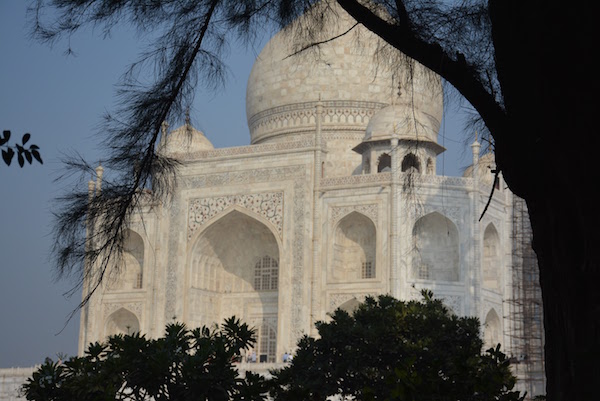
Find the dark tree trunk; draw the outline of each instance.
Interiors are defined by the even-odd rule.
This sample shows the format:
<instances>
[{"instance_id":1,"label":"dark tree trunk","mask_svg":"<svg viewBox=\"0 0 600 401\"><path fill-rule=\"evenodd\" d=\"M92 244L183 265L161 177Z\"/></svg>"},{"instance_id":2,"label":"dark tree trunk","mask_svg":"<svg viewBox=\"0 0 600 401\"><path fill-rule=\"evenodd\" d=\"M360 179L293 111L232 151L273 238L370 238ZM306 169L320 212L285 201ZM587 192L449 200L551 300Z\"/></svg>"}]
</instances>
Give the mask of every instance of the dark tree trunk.
<instances>
[{"instance_id":1,"label":"dark tree trunk","mask_svg":"<svg viewBox=\"0 0 600 401\"><path fill-rule=\"evenodd\" d=\"M510 188L527 201L534 235L534 249L538 257L544 309L547 390L548 400L591 400L599 398L596 380L600 379L600 213L596 184L600 184L598 148L600 99L598 70L594 60L599 36L596 10L588 6L544 1L532 2L492 0L490 4L497 64L505 102L508 122L507 131L493 134L496 141L497 161Z\"/></svg>"},{"instance_id":2,"label":"dark tree trunk","mask_svg":"<svg viewBox=\"0 0 600 401\"><path fill-rule=\"evenodd\" d=\"M595 62L600 34L596 2L576 0L567 3L555 0L489 0L490 14L497 70L504 100L503 110L472 73L467 64L453 58L441 46L422 41L411 29L402 1L396 1L399 10L397 24L392 26L369 11L360 1L337 0L339 4L357 20L392 45L436 72L453 84L478 111L495 140L496 162L511 190L527 201L534 237L533 246L538 257L544 310L547 391L548 401L594 400L600 398L596 381L600 378L600 195L595 186L600 184L600 70Z\"/></svg>"}]
</instances>

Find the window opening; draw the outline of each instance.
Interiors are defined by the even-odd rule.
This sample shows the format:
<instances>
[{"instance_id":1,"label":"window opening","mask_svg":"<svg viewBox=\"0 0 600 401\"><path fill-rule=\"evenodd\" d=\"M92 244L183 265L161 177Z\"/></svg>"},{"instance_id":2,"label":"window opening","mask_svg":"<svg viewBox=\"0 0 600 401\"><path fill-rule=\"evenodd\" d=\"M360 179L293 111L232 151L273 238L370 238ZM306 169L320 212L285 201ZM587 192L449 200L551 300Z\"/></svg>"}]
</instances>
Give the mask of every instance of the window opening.
<instances>
[{"instance_id":1,"label":"window opening","mask_svg":"<svg viewBox=\"0 0 600 401\"><path fill-rule=\"evenodd\" d=\"M258 291L277 290L278 288L278 262L269 256L263 256L255 265L254 289Z\"/></svg>"},{"instance_id":2,"label":"window opening","mask_svg":"<svg viewBox=\"0 0 600 401\"><path fill-rule=\"evenodd\" d=\"M403 159L401 166L401 171L404 172L408 171L412 172L409 170L414 169L418 172L420 172L420 164L418 159L417 156L412 153L408 153Z\"/></svg>"},{"instance_id":3,"label":"window opening","mask_svg":"<svg viewBox=\"0 0 600 401\"><path fill-rule=\"evenodd\" d=\"M362 278L365 279L374 278L375 276L375 270L371 261L367 261L362 263Z\"/></svg>"}]
</instances>

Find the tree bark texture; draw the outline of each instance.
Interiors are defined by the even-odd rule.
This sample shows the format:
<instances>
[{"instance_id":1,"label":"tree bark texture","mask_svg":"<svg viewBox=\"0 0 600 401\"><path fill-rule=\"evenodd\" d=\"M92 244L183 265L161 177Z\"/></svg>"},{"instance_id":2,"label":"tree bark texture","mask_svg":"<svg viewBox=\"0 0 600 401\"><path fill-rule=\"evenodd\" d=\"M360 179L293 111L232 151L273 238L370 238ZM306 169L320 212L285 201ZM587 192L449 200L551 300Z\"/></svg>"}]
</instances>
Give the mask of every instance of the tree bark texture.
<instances>
[{"instance_id":1,"label":"tree bark texture","mask_svg":"<svg viewBox=\"0 0 600 401\"><path fill-rule=\"evenodd\" d=\"M598 397L596 382L600 377L600 218L597 186L600 182L598 160L598 122L600 81L596 64L593 59L599 36L595 7L554 2L526 2L498 0L490 3L496 61L506 107L507 131L495 133L497 161L511 190L526 200L533 229L533 246L538 258L544 309L546 371L548 400L592 400Z\"/></svg>"}]
</instances>

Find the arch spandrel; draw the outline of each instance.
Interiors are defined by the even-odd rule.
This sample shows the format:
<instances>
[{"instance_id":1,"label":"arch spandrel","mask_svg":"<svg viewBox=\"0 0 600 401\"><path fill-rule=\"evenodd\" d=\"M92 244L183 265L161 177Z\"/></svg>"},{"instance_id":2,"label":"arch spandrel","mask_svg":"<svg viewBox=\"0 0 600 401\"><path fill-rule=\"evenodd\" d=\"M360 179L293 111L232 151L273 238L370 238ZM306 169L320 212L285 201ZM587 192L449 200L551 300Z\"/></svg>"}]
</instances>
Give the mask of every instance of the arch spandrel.
<instances>
[{"instance_id":1,"label":"arch spandrel","mask_svg":"<svg viewBox=\"0 0 600 401\"><path fill-rule=\"evenodd\" d=\"M188 206L188 242L193 242L198 237L199 233L212 223L231 211L236 210L248 214L267 225L271 227L277 237L281 238L283 234L284 200L284 192L270 192L263 193L236 195L227 195L208 198L200 198L190 200Z\"/></svg>"},{"instance_id":2,"label":"arch spandrel","mask_svg":"<svg viewBox=\"0 0 600 401\"><path fill-rule=\"evenodd\" d=\"M135 314L127 309L122 307L109 315L105 322L104 328L105 338L111 335L124 334L132 334L140 331L140 324L139 320Z\"/></svg>"}]
</instances>

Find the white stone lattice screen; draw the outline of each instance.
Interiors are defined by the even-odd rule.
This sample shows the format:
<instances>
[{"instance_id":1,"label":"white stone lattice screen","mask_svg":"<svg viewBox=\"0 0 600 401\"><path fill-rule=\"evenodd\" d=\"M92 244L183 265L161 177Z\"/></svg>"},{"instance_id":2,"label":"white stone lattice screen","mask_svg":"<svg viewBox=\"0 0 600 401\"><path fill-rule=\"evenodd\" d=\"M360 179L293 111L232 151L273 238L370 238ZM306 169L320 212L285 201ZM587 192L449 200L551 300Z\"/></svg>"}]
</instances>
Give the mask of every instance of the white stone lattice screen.
<instances>
[{"instance_id":1,"label":"white stone lattice screen","mask_svg":"<svg viewBox=\"0 0 600 401\"><path fill-rule=\"evenodd\" d=\"M274 225L280 237L282 235L283 227L283 207L284 197L283 192L271 192L267 193L247 194L194 199L189 202L188 215L188 241L192 238L195 232L203 225L214 217L235 205L246 209L263 217Z\"/></svg>"}]
</instances>

